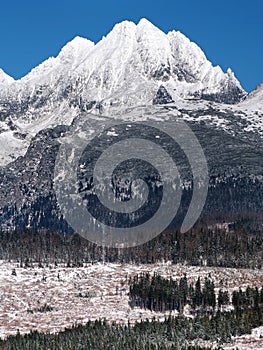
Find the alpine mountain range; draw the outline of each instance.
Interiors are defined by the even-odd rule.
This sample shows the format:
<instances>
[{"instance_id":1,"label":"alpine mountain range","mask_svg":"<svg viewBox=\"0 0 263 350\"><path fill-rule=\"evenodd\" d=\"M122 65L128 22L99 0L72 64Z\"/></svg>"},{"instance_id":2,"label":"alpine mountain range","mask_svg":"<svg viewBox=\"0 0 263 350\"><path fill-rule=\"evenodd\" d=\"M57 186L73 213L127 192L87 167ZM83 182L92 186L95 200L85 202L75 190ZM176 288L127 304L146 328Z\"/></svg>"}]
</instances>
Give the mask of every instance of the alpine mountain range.
<instances>
[{"instance_id":1,"label":"alpine mountain range","mask_svg":"<svg viewBox=\"0 0 263 350\"><path fill-rule=\"evenodd\" d=\"M72 125L76 125L89 117L95 127L104 124L108 119L130 121L157 120L161 121L181 119L190 126L202 146L208 163L209 177L208 197L200 220L207 223L234 222L242 218L252 218L257 224L262 225L263 199L263 84L249 94L242 87L230 67L225 74L219 66L214 67L208 60L201 49L180 32L171 30L167 35L144 18L137 25L128 21L116 24L110 33L96 44L84 38L77 37L63 47L58 56L49 58L19 80L15 80L0 70L0 224L2 230L31 228L56 230L64 232L72 231L60 212L53 186L54 166L61 141Z\"/></svg>"}]
</instances>

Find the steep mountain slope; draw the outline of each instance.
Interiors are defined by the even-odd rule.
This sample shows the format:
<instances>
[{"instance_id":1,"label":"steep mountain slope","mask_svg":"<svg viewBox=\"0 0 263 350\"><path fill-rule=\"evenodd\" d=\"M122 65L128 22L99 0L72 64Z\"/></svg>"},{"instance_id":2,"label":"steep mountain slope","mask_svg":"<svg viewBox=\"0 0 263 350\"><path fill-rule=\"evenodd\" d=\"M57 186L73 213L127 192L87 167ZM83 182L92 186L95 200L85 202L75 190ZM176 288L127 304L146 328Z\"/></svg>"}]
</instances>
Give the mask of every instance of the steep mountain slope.
<instances>
[{"instance_id":1,"label":"steep mountain slope","mask_svg":"<svg viewBox=\"0 0 263 350\"><path fill-rule=\"evenodd\" d=\"M111 32L96 45L85 39L77 37L63 48L57 57L49 59L33 70L26 76L12 86L7 95L15 91L21 93L21 100L26 99L28 94L40 94L40 90L32 91L40 86L57 88L57 94L69 93L71 88L81 95L86 101L95 99L99 102L118 102L118 94L123 95L125 87L129 88L126 99L130 93L133 105L137 102L146 102L145 97L139 95L140 89L149 95L149 99L152 100L151 92L155 91L160 82L165 83L175 97L201 97L229 103L236 102L245 95L243 90L230 69L225 75L219 66L213 67L199 47L179 32L171 31L167 35L143 18L136 27L134 23L126 21L116 25ZM136 84L132 85L132 79L136 79ZM35 97L36 101L42 98ZM72 84L70 88L67 84Z\"/></svg>"},{"instance_id":2,"label":"steep mountain slope","mask_svg":"<svg viewBox=\"0 0 263 350\"><path fill-rule=\"evenodd\" d=\"M79 112L91 111L98 113L110 114L111 107L121 108L131 106L150 105L161 101L155 100L160 87L166 91L170 97L170 101L177 101L186 98L208 100L229 103L237 102L245 96L244 91L230 69L225 75L219 66L213 67L199 48L182 34L175 31L165 34L143 18L136 27L134 23L126 21L116 25L108 35L95 45L87 39L77 37L65 46L56 58L52 57L33 70L29 74L18 81L13 81L4 75L5 86L0 89L0 119L2 123L2 130L6 134L0 136L0 140L6 139L7 147L0 154L1 164L5 164L20 155L24 154L32 137L42 129L60 124L70 124Z\"/></svg>"},{"instance_id":3,"label":"steep mountain slope","mask_svg":"<svg viewBox=\"0 0 263 350\"><path fill-rule=\"evenodd\" d=\"M240 104L243 108L247 108L257 110L261 112L263 111L263 84L262 84L256 88L256 89L246 96L246 99Z\"/></svg>"},{"instance_id":4,"label":"steep mountain slope","mask_svg":"<svg viewBox=\"0 0 263 350\"><path fill-rule=\"evenodd\" d=\"M116 25L108 35L95 45L87 39L76 37L62 49L58 56L50 58L34 69L29 74L18 81L14 81L4 73L0 71L0 177L0 226L5 229L9 228L40 227L63 230L70 230L62 217L56 201L53 185L53 175L57 153L61 144L74 127L80 130L83 123L89 121L91 134L108 124L111 120L131 122L144 120L173 122L177 120L185 120L195 133L204 151L208 164L210 180L208 199L202 217L216 216L215 220L229 220L246 215L258 215L262 210L262 175L263 154L262 139L263 127L262 104L262 87L250 94L246 94L230 69L225 74L220 67L213 67L200 48L179 32L173 31L167 35L143 18L137 25L127 21ZM186 191L184 206L188 204L191 193ZM184 169L182 160L178 154L179 168ZM185 182L192 180L185 175Z\"/></svg>"}]
</instances>

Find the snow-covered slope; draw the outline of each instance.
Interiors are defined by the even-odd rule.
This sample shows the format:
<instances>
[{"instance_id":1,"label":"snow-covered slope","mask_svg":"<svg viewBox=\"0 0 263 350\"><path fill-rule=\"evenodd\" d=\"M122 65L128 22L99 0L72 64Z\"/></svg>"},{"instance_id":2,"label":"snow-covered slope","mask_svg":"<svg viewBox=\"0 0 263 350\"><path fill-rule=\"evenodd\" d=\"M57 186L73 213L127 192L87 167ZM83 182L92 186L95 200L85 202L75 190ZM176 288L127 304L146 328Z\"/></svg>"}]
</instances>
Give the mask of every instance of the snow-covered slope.
<instances>
[{"instance_id":1,"label":"snow-covered slope","mask_svg":"<svg viewBox=\"0 0 263 350\"><path fill-rule=\"evenodd\" d=\"M77 37L67 44L56 57L51 57L18 81L14 81L0 70L0 228L43 227L56 230L63 229L68 226L60 218L53 186L54 166L60 143L73 126L81 129L81 125L87 121L91 123L90 132L98 130L114 117L119 121L155 120L175 122L179 119L185 120L191 127L201 144L207 159L211 181L209 199L204 212L208 216L215 212L224 213L240 215L249 211L262 212L262 153L263 117L261 106L262 88L247 96L230 69L225 73L218 66L214 68L200 48L181 33L175 31L165 34L144 18L137 25L127 21L117 24L109 34L96 44L86 39Z\"/></svg>"},{"instance_id":2,"label":"snow-covered slope","mask_svg":"<svg viewBox=\"0 0 263 350\"><path fill-rule=\"evenodd\" d=\"M32 70L31 72L21 79L17 81L15 85L22 88L30 84L31 86L35 84L38 85L45 83L55 83L60 78L64 76L64 80L70 72L75 70L81 62L87 56L94 46L94 43L84 38L76 37L64 46L56 58L51 57Z\"/></svg>"},{"instance_id":3,"label":"snow-covered slope","mask_svg":"<svg viewBox=\"0 0 263 350\"><path fill-rule=\"evenodd\" d=\"M0 68L0 87L1 89L8 85L9 84L13 83L14 81L14 79L7 74Z\"/></svg>"},{"instance_id":4,"label":"snow-covered slope","mask_svg":"<svg viewBox=\"0 0 263 350\"><path fill-rule=\"evenodd\" d=\"M253 131L257 126L258 118L257 111L254 107L260 105L262 93L258 92L236 105L245 98L246 94L230 69L225 74L219 66L213 67L201 49L181 33L176 31L165 34L146 19L142 19L137 25L128 21L116 24L109 34L96 44L84 38L77 37L64 46L57 57L49 58L20 80L15 81L0 69L0 140L5 146L0 148L0 164L4 165L24 154L34 136L41 130L61 124L68 125L81 113L86 112L108 115L120 114L131 108L135 109L144 106L151 109L151 105L173 103L177 107L187 105L188 109L194 109L197 104L206 110L211 102L216 110L225 109L237 110L239 114L245 108L244 119L249 118L253 113ZM219 121L219 125L228 123Z\"/></svg>"},{"instance_id":5,"label":"snow-covered slope","mask_svg":"<svg viewBox=\"0 0 263 350\"><path fill-rule=\"evenodd\" d=\"M179 32L171 31L167 35L144 18L136 25L131 22L125 21L114 26L113 30L96 45L86 39L77 37L65 46L56 58L52 57L33 70L29 74L13 84L7 93L12 95L12 91L19 91L21 97L34 93L34 89L46 84L57 89L57 94L62 93L64 88L75 89L86 101L95 100L100 102L125 103L130 101L132 105L151 101L160 83L165 85L174 98L183 97L201 97L226 102L236 102L244 95L244 91L230 69L225 75L219 66L213 67L199 47Z\"/></svg>"},{"instance_id":6,"label":"snow-covered slope","mask_svg":"<svg viewBox=\"0 0 263 350\"><path fill-rule=\"evenodd\" d=\"M61 124L69 125L79 113L90 111L96 114L100 113L111 115L113 109L119 111L129 107L148 106L155 104L164 104L168 102L180 102L186 99L230 103L239 102L246 94L230 69L225 74L220 67L213 67L199 47L179 32L173 31L165 34L146 19L142 19L137 25L128 21L116 24L111 32L100 41L96 45L87 39L77 37L63 47L58 56L49 58L17 82L0 70L0 119L2 123L0 131L0 142L5 144L0 153L0 164L3 165L24 154L33 136L38 132L43 129Z\"/></svg>"},{"instance_id":7,"label":"snow-covered slope","mask_svg":"<svg viewBox=\"0 0 263 350\"><path fill-rule=\"evenodd\" d=\"M263 83L260 85L253 91L249 94L247 96L245 100L239 104L245 108L249 108L251 110L257 110L261 112L263 112Z\"/></svg>"}]
</instances>

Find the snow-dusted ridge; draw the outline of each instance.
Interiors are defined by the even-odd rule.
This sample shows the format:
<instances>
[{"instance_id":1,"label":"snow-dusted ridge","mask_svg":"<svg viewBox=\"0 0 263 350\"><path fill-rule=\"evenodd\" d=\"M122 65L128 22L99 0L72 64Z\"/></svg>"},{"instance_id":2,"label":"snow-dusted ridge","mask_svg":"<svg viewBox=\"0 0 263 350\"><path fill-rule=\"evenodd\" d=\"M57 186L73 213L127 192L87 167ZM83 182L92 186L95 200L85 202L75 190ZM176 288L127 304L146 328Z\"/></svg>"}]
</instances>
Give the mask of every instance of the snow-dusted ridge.
<instances>
[{"instance_id":1,"label":"snow-dusted ridge","mask_svg":"<svg viewBox=\"0 0 263 350\"><path fill-rule=\"evenodd\" d=\"M13 82L11 90L27 90L32 84L39 85L46 83L56 84L58 80L63 79L65 83L68 76L85 78L85 89L89 97L95 97L101 99L108 99L121 88L125 87L125 81L136 77L137 87L141 83L153 84L155 88L159 81L165 82L167 86L175 90L174 95L185 97L192 95L213 94L220 93L232 84L244 94L243 89L230 70L225 74L219 66L213 67L199 47L179 32L173 31L165 34L146 19L142 19L136 26L133 22L125 21L115 25L112 31L100 41L96 45L87 39L77 37L64 46L56 58L52 57L45 61L21 79ZM91 95L91 87L97 90Z\"/></svg>"},{"instance_id":2,"label":"snow-dusted ridge","mask_svg":"<svg viewBox=\"0 0 263 350\"><path fill-rule=\"evenodd\" d=\"M241 102L247 95L230 69L225 74L219 66L213 67L199 47L178 31L172 31L166 34L160 30L146 19L141 19L137 25L129 21L116 24L110 33L95 44L87 39L78 36L64 46L57 57L51 57L32 70L24 77L16 81L0 70L0 140L5 146L0 149L0 165L4 165L24 154L33 136L41 130L61 124L68 125L81 113L90 112L97 114L112 115L114 111L124 112L128 109L143 106L151 108L153 104L172 102L176 105L188 104L190 109L194 108L197 100L206 107L208 102L214 104L216 109L230 108L239 112L245 110L244 118L251 118L253 130L263 127L257 111L262 112L262 93L255 93L254 97L249 95L244 102ZM157 93L161 87L161 93ZM162 96L166 93L166 99Z\"/></svg>"},{"instance_id":3,"label":"snow-dusted ridge","mask_svg":"<svg viewBox=\"0 0 263 350\"><path fill-rule=\"evenodd\" d=\"M262 83L253 91L247 95L245 99L239 104L245 108L257 110L262 114L263 110L263 83Z\"/></svg>"}]
</instances>

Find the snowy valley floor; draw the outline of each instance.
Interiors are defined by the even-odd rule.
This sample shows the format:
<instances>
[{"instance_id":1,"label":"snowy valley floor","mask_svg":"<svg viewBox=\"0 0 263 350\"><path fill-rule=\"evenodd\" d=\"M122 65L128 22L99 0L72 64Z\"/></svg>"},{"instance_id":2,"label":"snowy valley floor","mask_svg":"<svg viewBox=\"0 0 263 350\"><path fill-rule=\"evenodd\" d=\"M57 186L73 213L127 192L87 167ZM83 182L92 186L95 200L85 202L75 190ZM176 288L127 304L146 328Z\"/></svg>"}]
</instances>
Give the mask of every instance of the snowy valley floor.
<instances>
[{"instance_id":1,"label":"snowy valley floor","mask_svg":"<svg viewBox=\"0 0 263 350\"><path fill-rule=\"evenodd\" d=\"M235 289L250 287L263 287L263 270L233 269L210 267L204 267L164 264L147 265L115 264L88 264L80 268L69 268L61 265L56 267L52 265L41 269L36 265L32 267L20 268L18 263L0 261L0 337L4 338L9 335L15 335L19 329L20 334L27 333L31 330L38 330L44 332L57 332L71 326L91 320L106 318L109 322L114 321L118 323L134 322L139 320L156 318L160 320L164 320L164 314L138 308L130 308L128 293L129 288L127 282L130 276L142 272L158 273L164 277L178 279L186 274L189 281L195 281L199 276L203 279L209 276L215 283L216 291L222 286L231 292ZM224 349L263 349L263 327L253 330L253 334L233 339L233 344L224 346ZM191 317L186 306L184 314ZM50 308L41 313L46 307ZM177 311L171 314L176 315Z\"/></svg>"}]
</instances>

